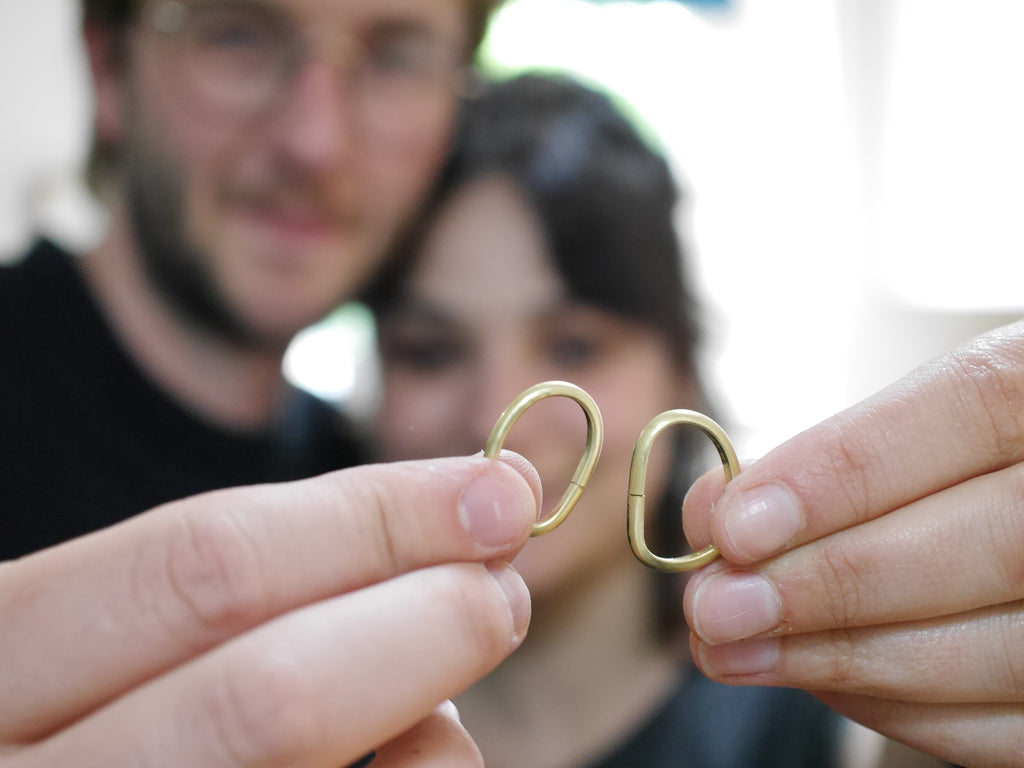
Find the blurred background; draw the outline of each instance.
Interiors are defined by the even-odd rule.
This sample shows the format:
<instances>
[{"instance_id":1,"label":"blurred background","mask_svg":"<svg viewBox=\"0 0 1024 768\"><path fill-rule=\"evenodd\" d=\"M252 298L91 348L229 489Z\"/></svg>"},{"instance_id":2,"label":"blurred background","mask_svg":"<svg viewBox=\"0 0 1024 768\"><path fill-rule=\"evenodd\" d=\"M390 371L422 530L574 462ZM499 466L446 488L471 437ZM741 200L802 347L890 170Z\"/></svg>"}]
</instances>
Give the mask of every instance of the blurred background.
<instances>
[{"instance_id":1,"label":"blurred background","mask_svg":"<svg viewBox=\"0 0 1024 768\"><path fill-rule=\"evenodd\" d=\"M1024 52L1017 39L1024 24L1024 4L1011 0L749 0L657 1L510 0L496 18L483 51L484 68L498 74L539 67L569 71L611 92L670 159L687 196L679 218L707 319L712 387L742 456L754 457L801 429L871 393L945 348L1022 315L1024 303L1024 111L1021 106ZM40 231L82 250L102 231L102 217L78 178L89 138L88 82L79 41L77 0L5 1L0 11L0 254L11 259ZM375 385L371 326L365 312L351 305L297 340L286 360L286 372L294 381L358 413L372 406Z\"/></svg>"}]
</instances>

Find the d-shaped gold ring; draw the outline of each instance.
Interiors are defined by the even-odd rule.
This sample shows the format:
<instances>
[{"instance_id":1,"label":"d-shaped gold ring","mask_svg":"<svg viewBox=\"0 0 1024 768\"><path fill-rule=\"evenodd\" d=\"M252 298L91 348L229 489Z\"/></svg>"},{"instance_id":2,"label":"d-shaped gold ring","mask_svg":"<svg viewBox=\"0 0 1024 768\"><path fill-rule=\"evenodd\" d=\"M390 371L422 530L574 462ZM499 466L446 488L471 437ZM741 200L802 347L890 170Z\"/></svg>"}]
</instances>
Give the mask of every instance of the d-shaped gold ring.
<instances>
[{"instance_id":1,"label":"d-shaped gold ring","mask_svg":"<svg viewBox=\"0 0 1024 768\"><path fill-rule=\"evenodd\" d=\"M669 558L658 556L650 550L646 543L644 517L646 474L648 460L653 443L661 431L674 424L690 424L698 427L710 437L718 452L724 467L727 482L733 479L740 471L740 465L730 440L722 428L710 418L698 412L682 409L663 412L650 421L638 438L635 446L630 469L627 503L627 532L631 548L638 559L650 568L667 572L687 571L703 566L718 557L719 552L713 544L689 555Z\"/></svg>"},{"instance_id":2,"label":"d-shaped gold ring","mask_svg":"<svg viewBox=\"0 0 1024 768\"><path fill-rule=\"evenodd\" d=\"M573 476L556 509L544 519L534 524L531 536L537 536L551 531L562 523L578 502L599 459L603 443L603 421L599 410L593 398L581 388L568 382L549 381L532 386L514 399L498 419L487 441L484 451L485 457L494 458L498 456L508 434L521 415L539 400L555 396L567 397L577 402L583 410L587 421L587 434L584 452L577 466Z\"/></svg>"}]
</instances>

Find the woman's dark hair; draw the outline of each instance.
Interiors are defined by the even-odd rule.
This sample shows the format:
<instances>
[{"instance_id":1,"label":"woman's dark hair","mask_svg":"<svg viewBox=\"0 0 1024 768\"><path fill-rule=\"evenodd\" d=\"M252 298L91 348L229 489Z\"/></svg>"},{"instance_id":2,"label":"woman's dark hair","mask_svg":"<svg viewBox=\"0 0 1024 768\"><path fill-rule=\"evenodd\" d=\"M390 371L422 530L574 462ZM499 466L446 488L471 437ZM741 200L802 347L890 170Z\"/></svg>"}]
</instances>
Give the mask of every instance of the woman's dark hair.
<instances>
[{"instance_id":1,"label":"woman's dark hair","mask_svg":"<svg viewBox=\"0 0 1024 768\"><path fill-rule=\"evenodd\" d=\"M538 214L557 268L575 298L648 325L668 340L680 370L697 380L698 314L684 275L684 254L674 221L680 194L665 159L651 148L607 96L564 75L528 74L484 86L480 94L465 102L453 150L421 218L398 246L389 266L363 297L376 316L383 316L402 299L403 279L435 214L453 192L475 179L497 175L512 182ZM681 505L683 495L693 479L693 434L681 428L676 436L671 484L657 516L657 532L652 531L652 546L660 555L682 555ZM676 633L682 624L680 581L657 573L659 630Z\"/></svg>"}]
</instances>

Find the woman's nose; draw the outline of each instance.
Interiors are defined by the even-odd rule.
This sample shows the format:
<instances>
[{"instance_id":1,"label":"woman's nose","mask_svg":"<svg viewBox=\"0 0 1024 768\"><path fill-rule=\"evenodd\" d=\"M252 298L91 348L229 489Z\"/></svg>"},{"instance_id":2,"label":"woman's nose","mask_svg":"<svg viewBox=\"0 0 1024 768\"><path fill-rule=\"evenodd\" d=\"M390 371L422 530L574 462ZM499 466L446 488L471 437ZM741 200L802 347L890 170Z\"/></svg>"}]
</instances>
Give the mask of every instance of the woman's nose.
<instances>
[{"instance_id":1,"label":"woman's nose","mask_svg":"<svg viewBox=\"0 0 1024 768\"><path fill-rule=\"evenodd\" d=\"M528 365L496 366L478 378L473 419L473 435L483 448L501 415L525 390L544 381L544 372ZM528 451L539 442L556 442L571 441L578 432L582 437L586 432L586 418L577 404L564 397L544 398L524 412L510 431L505 446L513 450Z\"/></svg>"},{"instance_id":2,"label":"woman's nose","mask_svg":"<svg viewBox=\"0 0 1024 768\"><path fill-rule=\"evenodd\" d=\"M473 438L483 447L500 415L521 392L536 382L530 378L529 370L522 366L499 361L499 363L482 366L475 377L471 416ZM509 441L512 446L521 441L531 429L531 420L524 416L522 425L517 425Z\"/></svg>"}]
</instances>

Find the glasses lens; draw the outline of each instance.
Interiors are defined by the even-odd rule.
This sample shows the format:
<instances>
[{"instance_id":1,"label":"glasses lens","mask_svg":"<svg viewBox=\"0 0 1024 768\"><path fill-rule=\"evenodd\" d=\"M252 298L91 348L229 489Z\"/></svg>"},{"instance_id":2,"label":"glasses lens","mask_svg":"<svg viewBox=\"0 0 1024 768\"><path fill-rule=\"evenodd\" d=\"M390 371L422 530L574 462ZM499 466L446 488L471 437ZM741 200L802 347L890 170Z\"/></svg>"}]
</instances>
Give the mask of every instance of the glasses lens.
<instances>
[{"instance_id":1,"label":"glasses lens","mask_svg":"<svg viewBox=\"0 0 1024 768\"><path fill-rule=\"evenodd\" d=\"M188 57L196 88L212 107L232 111L262 109L272 100L285 75L292 36L286 21L268 7L245 2L212 2L192 5L187 34Z\"/></svg>"},{"instance_id":2,"label":"glasses lens","mask_svg":"<svg viewBox=\"0 0 1024 768\"><path fill-rule=\"evenodd\" d=\"M414 126L418 119L429 118L434 111L448 108L454 96L459 75L458 59L449 46L429 35L401 32L379 37L368 42L355 72L365 118L377 129L400 130L404 126Z\"/></svg>"},{"instance_id":3,"label":"glasses lens","mask_svg":"<svg viewBox=\"0 0 1024 768\"><path fill-rule=\"evenodd\" d=\"M256 0L196 0L188 4L171 0L160 5L152 23L158 30L173 36L181 46L181 83L193 104L205 113L227 118L249 118L273 108L285 94L308 58L321 56L338 67L338 75L348 83L351 115L375 133L390 135L416 132L450 114L463 78L458 48L433 32L416 27L390 26L361 41L312 28L305 35L282 9Z\"/></svg>"}]
</instances>

